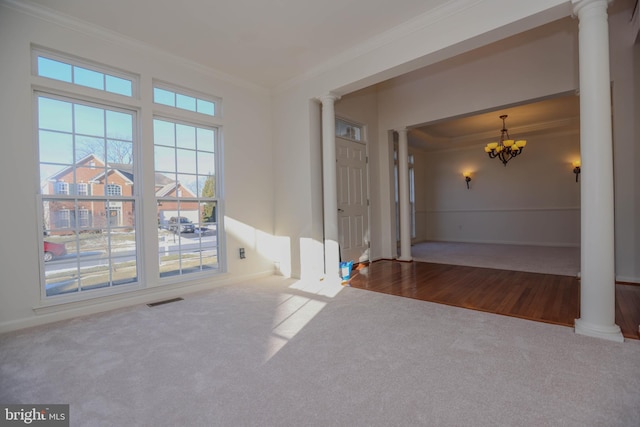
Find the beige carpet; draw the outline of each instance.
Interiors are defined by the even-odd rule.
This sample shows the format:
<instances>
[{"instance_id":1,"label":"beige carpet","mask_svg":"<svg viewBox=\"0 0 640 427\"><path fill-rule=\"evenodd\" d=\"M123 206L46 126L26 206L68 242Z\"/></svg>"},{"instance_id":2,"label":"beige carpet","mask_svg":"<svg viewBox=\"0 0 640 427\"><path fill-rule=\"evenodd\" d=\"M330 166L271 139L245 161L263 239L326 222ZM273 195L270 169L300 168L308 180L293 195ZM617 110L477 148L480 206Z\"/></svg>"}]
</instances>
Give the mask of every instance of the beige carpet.
<instances>
[{"instance_id":1,"label":"beige carpet","mask_svg":"<svg viewBox=\"0 0 640 427\"><path fill-rule=\"evenodd\" d=\"M226 287L193 295L184 295L185 300L155 307L138 306L0 336L0 403L70 403L71 426L472 426L543 426L596 427L637 426L640 419L640 341L615 343L577 335L568 328L370 292L348 287L314 288L275 277L251 283Z\"/></svg>"},{"instance_id":2,"label":"beige carpet","mask_svg":"<svg viewBox=\"0 0 640 427\"><path fill-rule=\"evenodd\" d=\"M516 245L445 242L425 242L412 245L412 256L415 261L489 268L508 270L571 276L576 276L580 270L580 249L576 247L551 247Z\"/></svg>"}]
</instances>

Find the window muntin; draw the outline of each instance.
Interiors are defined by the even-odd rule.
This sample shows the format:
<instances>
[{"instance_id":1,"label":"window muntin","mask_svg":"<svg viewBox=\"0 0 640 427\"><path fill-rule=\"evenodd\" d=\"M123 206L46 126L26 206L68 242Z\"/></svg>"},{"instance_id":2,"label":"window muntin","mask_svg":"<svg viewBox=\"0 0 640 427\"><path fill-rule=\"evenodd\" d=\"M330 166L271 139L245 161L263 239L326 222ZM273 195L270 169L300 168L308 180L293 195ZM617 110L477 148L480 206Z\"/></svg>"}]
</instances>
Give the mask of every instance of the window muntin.
<instances>
[{"instance_id":1,"label":"window muntin","mask_svg":"<svg viewBox=\"0 0 640 427\"><path fill-rule=\"evenodd\" d=\"M191 94L184 91L180 91L159 86L160 85L154 85L153 94L154 103L211 116L217 116L217 101L213 98L202 95Z\"/></svg>"},{"instance_id":2,"label":"window muntin","mask_svg":"<svg viewBox=\"0 0 640 427\"><path fill-rule=\"evenodd\" d=\"M188 123L183 123L157 117L154 121L154 148L155 152L156 200L158 209L160 277L183 275L205 271L216 271L219 267L216 177L216 163L217 129Z\"/></svg>"},{"instance_id":3,"label":"window muntin","mask_svg":"<svg viewBox=\"0 0 640 427\"><path fill-rule=\"evenodd\" d=\"M42 53L37 53L36 70L36 74L39 76L100 90L129 97L132 97L134 92L134 78L130 78L122 75L118 75L114 72L100 71L83 64L79 65L74 60L66 58L57 58L57 55Z\"/></svg>"},{"instance_id":4,"label":"window muntin","mask_svg":"<svg viewBox=\"0 0 640 427\"><path fill-rule=\"evenodd\" d=\"M73 98L37 93L39 166L42 185L40 194L45 241L62 245L65 253L44 264L44 295L48 297L136 283L138 279L135 211L137 198L133 191L136 173L133 160L135 112L96 104Z\"/></svg>"}]
</instances>

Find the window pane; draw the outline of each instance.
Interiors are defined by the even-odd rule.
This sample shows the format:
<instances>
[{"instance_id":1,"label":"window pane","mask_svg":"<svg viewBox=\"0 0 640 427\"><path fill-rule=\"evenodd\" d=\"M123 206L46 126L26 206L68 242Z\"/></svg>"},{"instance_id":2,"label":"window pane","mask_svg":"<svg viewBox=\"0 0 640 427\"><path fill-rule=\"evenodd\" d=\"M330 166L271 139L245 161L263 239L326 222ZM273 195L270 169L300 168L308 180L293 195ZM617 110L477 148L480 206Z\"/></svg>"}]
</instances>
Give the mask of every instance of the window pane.
<instances>
[{"instance_id":1,"label":"window pane","mask_svg":"<svg viewBox=\"0 0 640 427\"><path fill-rule=\"evenodd\" d=\"M196 163L196 152L191 150L176 149L177 159L177 171L183 173L197 174Z\"/></svg>"},{"instance_id":2,"label":"window pane","mask_svg":"<svg viewBox=\"0 0 640 427\"><path fill-rule=\"evenodd\" d=\"M76 162L84 161L93 162L93 166L103 166L106 158L105 146L106 142L104 138L100 138L84 136L76 136L75 140L76 156ZM92 155L98 158L87 159L87 157L92 156Z\"/></svg>"},{"instance_id":3,"label":"window pane","mask_svg":"<svg viewBox=\"0 0 640 427\"><path fill-rule=\"evenodd\" d=\"M133 194L133 142L103 138L106 114L111 129L119 130L131 139L133 132L133 113L123 113L105 108L39 97L41 123L50 127L55 120L47 120L50 110L71 121L68 132L56 132L46 129L39 129L40 175L49 175L41 190L44 232L46 236L42 254L45 263L45 294L49 296L114 286L137 281L135 237L135 214ZM122 161L105 164L105 156ZM107 196L115 196L115 200L107 201ZM56 112L56 106L65 113ZM70 198L57 198L67 194ZM48 194L57 196L47 199ZM81 132L87 135L77 135Z\"/></svg>"},{"instance_id":4,"label":"window pane","mask_svg":"<svg viewBox=\"0 0 640 427\"><path fill-rule=\"evenodd\" d=\"M106 75L106 91L127 96L132 96L132 82L128 80L109 75Z\"/></svg>"},{"instance_id":5,"label":"window pane","mask_svg":"<svg viewBox=\"0 0 640 427\"><path fill-rule=\"evenodd\" d=\"M111 275L114 286L126 284L135 282L137 279L137 269L135 259L135 253L112 258L113 259ZM133 246L133 250L135 251L135 246Z\"/></svg>"},{"instance_id":6,"label":"window pane","mask_svg":"<svg viewBox=\"0 0 640 427\"><path fill-rule=\"evenodd\" d=\"M106 111L106 120L107 128L106 126L107 137L122 140L132 141L133 137L132 133L133 129L133 116L130 114L112 111Z\"/></svg>"},{"instance_id":7,"label":"window pane","mask_svg":"<svg viewBox=\"0 0 640 427\"><path fill-rule=\"evenodd\" d=\"M199 151L206 151L213 152L215 144L215 132L209 129L197 128L197 147Z\"/></svg>"},{"instance_id":8,"label":"window pane","mask_svg":"<svg viewBox=\"0 0 640 427\"><path fill-rule=\"evenodd\" d=\"M50 78L67 82L71 83L72 79L72 69L71 65L56 61L46 58L42 57L38 57L38 75Z\"/></svg>"},{"instance_id":9,"label":"window pane","mask_svg":"<svg viewBox=\"0 0 640 427\"><path fill-rule=\"evenodd\" d=\"M193 97L180 94L176 94L176 107L179 108L191 111L196 111L196 98Z\"/></svg>"},{"instance_id":10,"label":"window pane","mask_svg":"<svg viewBox=\"0 0 640 427\"><path fill-rule=\"evenodd\" d=\"M115 168L117 164L118 169L123 169L121 165L127 165L129 166L124 168L130 173L132 172L133 164L133 143L128 141L111 140L107 140L107 161L114 164Z\"/></svg>"},{"instance_id":11,"label":"window pane","mask_svg":"<svg viewBox=\"0 0 640 427\"><path fill-rule=\"evenodd\" d=\"M213 116L215 115L215 104L212 102L206 101L201 99L197 99L197 112L208 115Z\"/></svg>"},{"instance_id":12,"label":"window pane","mask_svg":"<svg viewBox=\"0 0 640 427\"><path fill-rule=\"evenodd\" d=\"M211 175L207 176L200 176L199 180L199 185L198 187L200 191L199 195L203 198L215 198L215 176ZM209 203L211 202L206 202Z\"/></svg>"},{"instance_id":13,"label":"window pane","mask_svg":"<svg viewBox=\"0 0 640 427\"><path fill-rule=\"evenodd\" d=\"M199 152L197 160L198 166L198 174L213 174L215 171L215 155L212 153L207 153Z\"/></svg>"},{"instance_id":14,"label":"window pane","mask_svg":"<svg viewBox=\"0 0 640 427\"><path fill-rule=\"evenodd\" d=\"M75 169L76 182L79 187L83 182L86 187L87 194L83 195L92 195L93 188L96 186L94 180L104 173L104 168L78 167ZM80 194L80 190L78 190L78 194ZM80 189L80 187L77 188Z\"/></svg>"},{"instance_id":15,"label":"window pane","mask_svg":"<svg viewBox=\"0 0 640 427\"><path fill-rule=\"evenodd\" d=\"M39 128L41 129L56 130L66 132L72 132L72 104L68 102L42 97L39 97L38 102L39 112L38 110Z\"/></svg>"},{"instance_id":16,"label":"window pane","mask_svg":"<svg viewBox=\"0 0 640 427\"><path fill-rule=\"evenodd\" d=\"M45 131L41 130L39 133L39 153L41 162L52 163L56 163L69 165L73 164L74 159L73 152L73 142L71 134L57 132Z\"/></svg>"},{"instance_id":17,"label":"window pane","mask_svg":"<svg viewBox=\"0 0 640 427\"><path fill-rule=\"evenodd\" d=\"M154 154L155 158L155 167L156 171L163 172L176 172L175 163L175 149L168 147L159 146L155 146Z\"/></svg>"},{"instance_id":18,"label":"window pane","mask_svg":"<svg viewBox=\"0 0 640 427\"><path fill-rule=\"evenodd\" d=\"M101 90L104 90L104 74L91 70L76 66L74 69L74 83L80 85L89 87Z\"/></svg>"},{"instance_id":19,"label":"window pane","mask_svg":"<svg viewBox=\"0 0 640 427\"><path fill-rule=\"evenodd\" d=\"M178 124L176 126L176 143L178 147L196 149L196 127Z\"/></svg>"},{"instance_id":20,"label":"window pane","mask_svg":"<svg viewBox=\"0 0 640 427\"><path fill-rule=\"evenodd\" d=\"M191 198L195 198L197 195L197 178L195 175L179 174L177 175L180 186L181 194L180 192L179 197ZM189 209L195 209L193 206L189 206Z\"/></svg>"},{"instance_id":21,"label":"window pane","mask_svg":"<svg viewBox=\"0 0 640 427\"><path fill-rule=\"evenodd\" d=\"M77 62L70 58L67 62L58 61L41 56L38 56L37 61L38 75L62 81L103 91L105 90L114 93L131 97L133 94L133 78L129 79L113 76L105 72L91 70L79 65L71 65Z\"/></svg>"},{"instance_id":22,"label":"window pane","mask_svg":"<svg viewBox=\"0 0 640 427\"><path fill-rule=\"evenodd\" d=\"M156 119L154 122L154 144L157 145L175 146L175 125L172 123Z\"/></svg>"},{"instance_id":23,"label":"window pane","mask_svg":"<svg viewBox=\"0 0 640 427\"><path fill-rule=\"evenodd\" d=\"M60 165L40 164L40 174L41 190L42 194L53 194L53 190L51 188L51 184L49 181L53 175L59 172L61 168Z\"/></svg>"},{"instance_id":24,"label":"window pane","mask_svg":"<svg viewBox=\"0 0 640 427\"><path fill-rule=\"evenodd\" d=\"M217 259L217 231L215 222L215 201L207 201L202 198L213 198L215 194L215 179L213 175L215 167L215 130L182 124L175 124L177 137L176 147L158 145L161 141L155 140L156 168L156 188L161 188L156 193L158 209L160 276L181 275L218 268ZM174 159L178 174L173 175L157 168ZM198 174L198 168L204 168L206 172ZM209 151L200 150L205 146Z\"/></svg>"},{"instance_id":25,"label":"window pane","mask_svg":"<svg viewBox=\"0 0 640 427\"><path fill-rule=\"evenodd\" d=\"M171 106L175 107L175 93L162 89L158 88L154 88L154 102L160 104Z\"/></svg>"},{"instance_id":26,"label":"window pane","mask_svg":"<svg viewBox=\"0 0 640 427\"><path fill-rule=\"evenodd\" d=\"M103 109L76 104L74 109L75 127L75 133L93 136L105 136L104 129L105 125L104 120L104 111Z\"/></svg>"}]
</instances>

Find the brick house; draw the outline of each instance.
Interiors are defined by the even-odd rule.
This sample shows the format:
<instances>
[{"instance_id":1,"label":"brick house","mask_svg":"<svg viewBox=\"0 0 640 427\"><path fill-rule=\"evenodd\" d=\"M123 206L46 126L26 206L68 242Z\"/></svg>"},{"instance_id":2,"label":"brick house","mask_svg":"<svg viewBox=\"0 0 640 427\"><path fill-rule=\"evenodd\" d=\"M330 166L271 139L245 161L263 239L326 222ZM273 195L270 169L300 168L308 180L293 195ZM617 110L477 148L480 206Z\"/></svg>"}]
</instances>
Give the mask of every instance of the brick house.
<instances>
[{"instance_id":1,"label":"brick house","mask_svg":"<svg viewBox=\"0 0 640 427\"><path fill-rule=\"evenodd\" d=\"M76 162L75 167L69 166L49 177L42 185L42 195L70 195L69 200L56 198L44 204L44 228L54 234L71 234L76 225L81 229L104 229L108 227L116 227L124 229L135 226L135 207L133 202L117 199L134 195L134 178L130 164L106 163L95 155L91 154ZM162 174L156 173L156 197L163 198L182 197L193 198L197 196L178 182ZM178 216L178 201L162 201L158 206L159 224L165 224L171 216ZM180 202L180 216L184 216L197 223L201 216L198 202ZM91 198L95 195L101 199L106 195L115 198L107 202ZM74 199L78 195L78 210L74 210Z\"/></svg>"}]
</instances>

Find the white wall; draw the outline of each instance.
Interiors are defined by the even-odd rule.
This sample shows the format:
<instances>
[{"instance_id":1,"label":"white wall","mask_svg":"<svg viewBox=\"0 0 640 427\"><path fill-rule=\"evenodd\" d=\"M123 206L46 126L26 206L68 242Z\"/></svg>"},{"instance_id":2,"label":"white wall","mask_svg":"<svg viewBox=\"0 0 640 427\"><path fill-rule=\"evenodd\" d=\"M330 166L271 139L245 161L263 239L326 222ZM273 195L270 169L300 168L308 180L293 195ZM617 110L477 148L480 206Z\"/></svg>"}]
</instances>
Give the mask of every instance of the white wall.
<instances>
[{"instance_id":1,"label":"white wall","mask_svg":"<svg viewBox=\"0 0 640 427\"><path fill-rule=\"evenodd\" d=\"M383 80L401 70L409 70L406 74L378 85L378 113L379 175L371 179L377 182L371 185L380 192L379 223L381 248L375 251L385 257L392 257L395 239L392 203L390 140L389 131L404 127L572 91L579 87L578 72L577 19L568 17L557 21L548 20L548 24L457 56L450 57L452 52L458 50L464 52L464 48L447 46L448 31L444 30L424 45L430 47L430 42L438 38L443 48L436 53L416 57L415 61L393 62L398 56L419 50L410 41L403 45L393 43L372 52L377 54L357 56L307 81L287 88L280 93L293 107L296 96L311 96L333 90L339 93ZM638 192L640 176L637 172L640 163L638 122L639 112L638 73L634 73L633 60L637 64L638 49L629 35L630 1L619 0L610 9L611 62L613 86L614 139L616 206L616 270L618 280L640 281L640 231L637 219L640 215ZM519 241L540 244L579 245L577 222L577 193L564 197L559 205L545 202L536 206L532 204L515 204L530 224L549 221L573 226L551 228L549 233L533 237L530 233L518 237ZM573 184L572 191L577 189L567 159L563 165L558 165L557 179L563 174L560 169L567 168L569 177L562 178L563 185ZM486 234L473 236L457 236L461 239L489 240ZM482 46L486 34L470 41ZM428 230L418 227L418 237L427 236ZM417 208L417 215L427 215L427 209ZM432 62L431 66L411 70L417 64L426 65ZM449 233L453 238L460 229L456 226ZM483 176L477 176L472 185L478 185ZM527 27L519 20L522 30ZM527 156L513 161L523 161Z\"/></svg>"},{"instance_id":2,"label":"white wall","mask_svg":"<svg viewBox=\"0 0 640 427\"><path fill-rule=\"evenodd\" d=\"M7 190L0 214L2 229L0 268L2 275L0 290L0 331L22 327L135 303L145 302L188 291L177 285L162 285L157 276L156 208L153 196L153 164L151 82L154 78L223 98L224 115L221 121L224 151L224 207L228 273L210 279L190 282L191 289L201 289L246 278L273 273L272 249L274 224L271 100L268 91L226 77L147 48L129 43L109 35L99 36L91 30L72 22L63 26L0 5L0 128L2 132L2 154L0 158L0 178ZM132 101L132 106L140 111L143 172L140 180L145 187L142 208L143 222L137 231L145 236L145 257L141 261L149 273L144 279L146 289L117 296L41 309L39 265L40 253L36 211L36 196L39 186L36 145L32 83L39 80L31 76L31 43L139 74L142 99ZM247 249L247 258L241 261L237 255L239 246Z\"/></svg>"},{"instance_id":3,"label":"white wall","mask_svg":"<svg viewBox=\"0 0 640 427\"><path fill-rule=\"evenodd\" d=\"M615 211L615 260L616 276L619 281L640 282L640 107L640 44L630 23L633 0L617 0L610 8L609 18L613 116Z\"/></svg>"},{"instance_id":4,"label":"white wall","mask_svg":"<svg viewBox=\"0 0 640 427\"><path fill-rule=\"evenodd\" d=\"M579 246L580 236L580 184L575 182L572 161L579 159L579 135L538 135L528 138L528 143L522 155L511 160L506 167L497 159L490 159L484 152L482 143L462 149L425 153L426 161L422 166L426 169L426 180L416 182L417 195L426 200L427 210L425 219L426 240L540 245L545 246ZM472 179L468 190L462 172L470 172Z\"/></svg>"},{"instance_id":5,"label":"white wall","mask_svg":"<svg viewBox=\"0 0 640 427\"><path fill-rule=\"evenodd\" d=\"M570 3L566 0L542 0L534 2L516 2L501 0L488 0L481 2L450 2L431 16L419 17L409 24L393 30L356 49L342 53L332 62L277 88L274 95L274 150L279 166L275 169L276 205L276 235L287 236L291 262L290 271L294 277L315 277L322 274L323 257L322 248L322 207L315 198L322 190L321 171L316 167L321 164L319 130L320 117L315 99L333 91L340 96L437 62L564 16L570 14ZM379 212L380 224L371 226L381 229L381 246L375 249L385 258L392 257L391 217L392 211L388 201L392 195L390 184L388 133L396 125L415 123L402 118L389 127L387 120L378 126L379 160L379 174L372 178L371 187L378 189L382 201ZM379 109L385 107L384 102L379 100Z\"/></svg>"}]
</instances>

